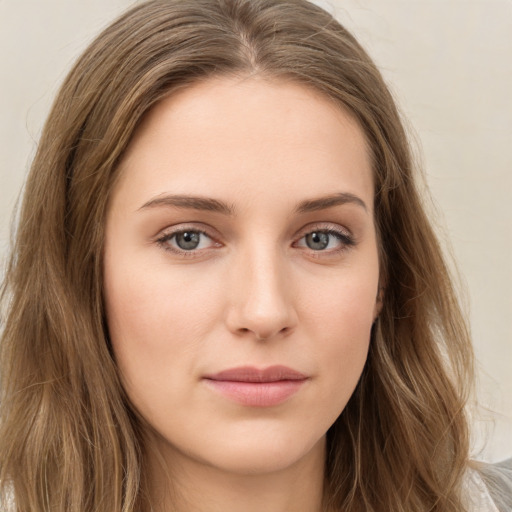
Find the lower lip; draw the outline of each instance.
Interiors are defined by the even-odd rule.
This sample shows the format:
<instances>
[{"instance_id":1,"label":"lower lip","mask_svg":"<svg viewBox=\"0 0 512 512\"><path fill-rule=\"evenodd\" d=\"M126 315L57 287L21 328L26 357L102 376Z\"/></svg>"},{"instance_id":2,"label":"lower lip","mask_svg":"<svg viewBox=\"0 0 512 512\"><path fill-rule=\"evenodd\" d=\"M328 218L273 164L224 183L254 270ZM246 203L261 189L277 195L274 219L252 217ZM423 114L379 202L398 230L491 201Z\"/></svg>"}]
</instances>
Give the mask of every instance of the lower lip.
<instances>
[{"instance_id":1,"label":"lower lip","mask_svg":"<svg viewBox=\"0 0 512 512\"><path fill-rule=\"evenodd\" d=\"M251 382L229 381L205 379L205 382L212 388L226 397L236 402L246 406L259 407L269 407L278 405L284 402L296 393L297 393L306 380L287 380L272 382Z\"/></svg>"}]
</instances>

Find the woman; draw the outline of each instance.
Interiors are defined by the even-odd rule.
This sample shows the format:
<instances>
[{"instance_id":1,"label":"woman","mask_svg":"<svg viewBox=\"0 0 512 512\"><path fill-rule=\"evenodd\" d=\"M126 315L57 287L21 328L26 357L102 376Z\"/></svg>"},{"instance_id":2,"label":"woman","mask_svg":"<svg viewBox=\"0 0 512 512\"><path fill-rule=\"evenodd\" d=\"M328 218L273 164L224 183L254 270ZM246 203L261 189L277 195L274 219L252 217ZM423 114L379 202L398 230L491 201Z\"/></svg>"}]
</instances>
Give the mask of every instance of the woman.
<instances>
[{"instance_id":1,"label":"woman","mask_svg":"<svg viewBox=\"0 0 512 512\"><path fill-rule=\"evenodd\" d=\"M5 285L6 319L2 342L2 414L0 456L3 508L22 511L169 510L439 511L494 510L485 486L468 461L468 435L464 407L472 380L472 357L469 337L438 245L418 197L409 147L393 101L374 64L349 33L321 9L304 1L254 0L155 1L138 5L105 30L81 57L62 87L50 115L27 184L16 242Z\"/></svg>"}]
</instances>

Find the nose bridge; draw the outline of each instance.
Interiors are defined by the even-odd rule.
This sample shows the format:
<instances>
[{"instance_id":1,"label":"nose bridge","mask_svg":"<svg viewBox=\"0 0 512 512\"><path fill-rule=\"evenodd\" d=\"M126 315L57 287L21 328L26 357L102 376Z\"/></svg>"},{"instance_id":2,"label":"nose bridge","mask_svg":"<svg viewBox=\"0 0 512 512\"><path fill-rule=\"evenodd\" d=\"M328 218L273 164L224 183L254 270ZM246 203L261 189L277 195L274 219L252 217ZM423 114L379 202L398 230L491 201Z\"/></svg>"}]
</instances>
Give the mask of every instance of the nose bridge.
<instances>
[{"instance_id":1,"label":"nose bridge","mask_svg":"<svg viewBox=\"0 0 512 512\"><path fill-rule=\"evenodd\" d=\"M233 267L233 271L231 283L231 301L228 321L230 329L239 333L245 333L252 332L257 339L267 339L279 333L289 332L296 322L295 311L291 291L291 285L284 255L280 252L275 244L254 243L249 245L237 256L237 260Z\"/></svg>"}]
</instances>

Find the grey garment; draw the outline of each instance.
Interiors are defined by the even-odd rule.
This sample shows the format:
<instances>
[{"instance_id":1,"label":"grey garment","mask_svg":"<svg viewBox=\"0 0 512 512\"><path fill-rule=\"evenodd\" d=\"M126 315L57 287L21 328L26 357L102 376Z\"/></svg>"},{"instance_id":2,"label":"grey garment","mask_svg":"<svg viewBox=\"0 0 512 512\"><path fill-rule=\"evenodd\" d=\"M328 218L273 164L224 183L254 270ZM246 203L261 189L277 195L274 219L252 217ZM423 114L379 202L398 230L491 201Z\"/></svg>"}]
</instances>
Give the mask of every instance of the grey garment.
<instances>
[{"instance_id":1,"label":"grey garment","mask_svg":"<svg viewBox=\"0 0 512 512\"><path fill-rule=\"evenodd\" d=\"M493 464L479 464L478 471L491 497L499 512L512 512L512 458L499 463Z\"/></svg>"}]
</instances>

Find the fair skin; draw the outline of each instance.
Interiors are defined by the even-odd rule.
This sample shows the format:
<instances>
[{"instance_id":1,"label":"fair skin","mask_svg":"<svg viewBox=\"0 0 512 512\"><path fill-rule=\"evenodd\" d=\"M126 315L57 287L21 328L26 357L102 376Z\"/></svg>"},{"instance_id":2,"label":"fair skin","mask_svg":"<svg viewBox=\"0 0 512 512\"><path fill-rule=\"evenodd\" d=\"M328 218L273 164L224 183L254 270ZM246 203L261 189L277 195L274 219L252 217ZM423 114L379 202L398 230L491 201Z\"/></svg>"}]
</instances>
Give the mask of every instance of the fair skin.
<instances>
[{"instance_id":1,"label":"fair skin","mask_svg":"<svg viewBox=\"0 0 512 512\"><path fill-rule=\"evenodd\" d=\"M364 137L355 120L327 99L299 84L258 78L223 78L209 79L173 94L154 107L137 131L124 158L108 210L104 262L106 311L113 349L128 397L154 433L148 455L155 511L321 512L326 431L341 413L354 390L366 360L372 324L378 313L379 265L373 213L373 189L371 163ZM230 376L220 373L242 368Z\"/></svg>"}]
</instances>

